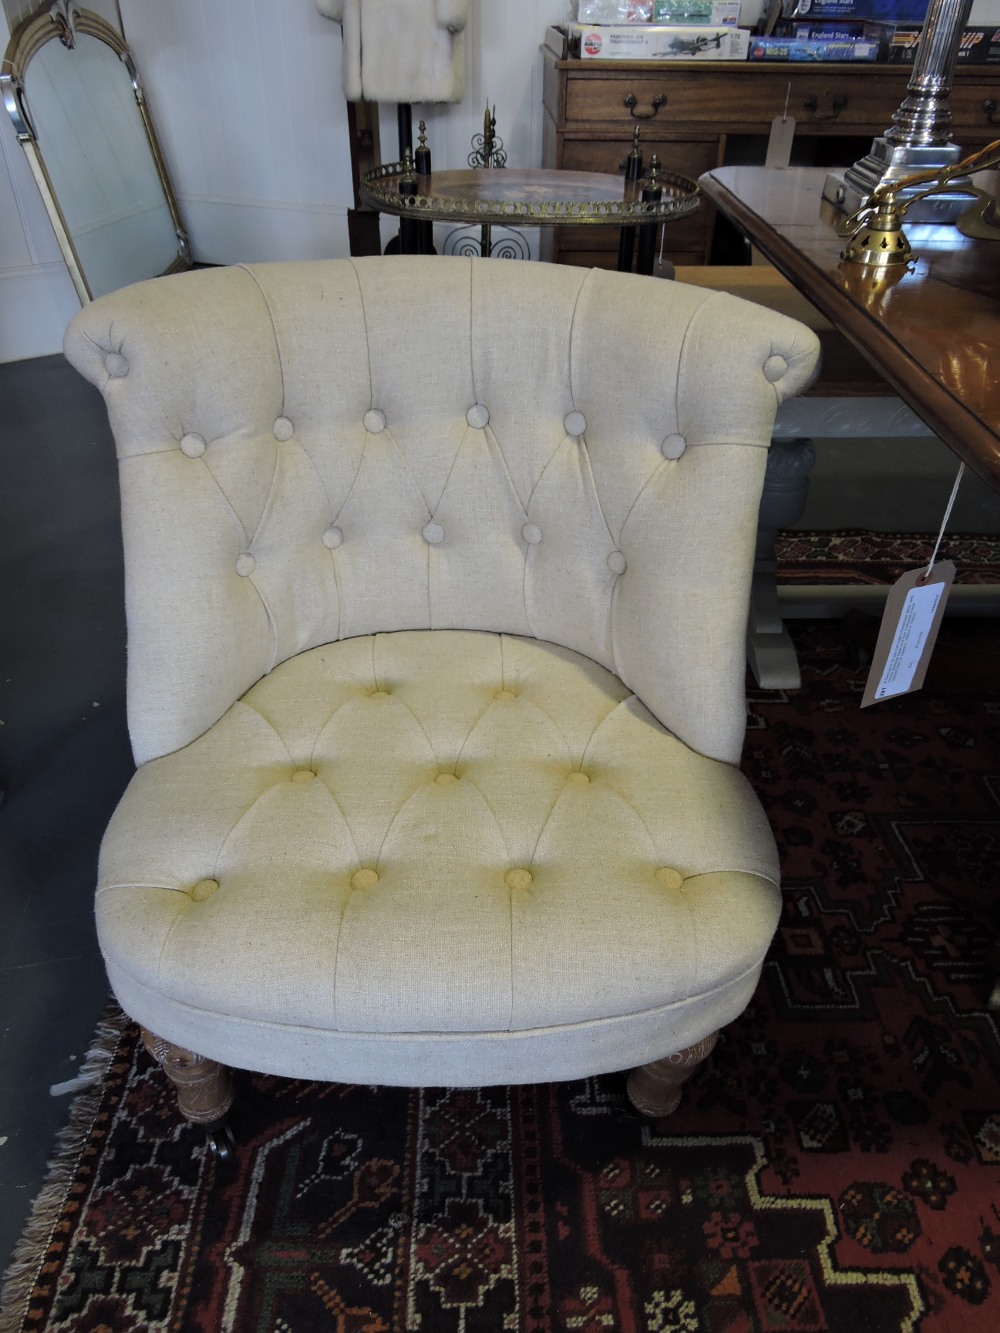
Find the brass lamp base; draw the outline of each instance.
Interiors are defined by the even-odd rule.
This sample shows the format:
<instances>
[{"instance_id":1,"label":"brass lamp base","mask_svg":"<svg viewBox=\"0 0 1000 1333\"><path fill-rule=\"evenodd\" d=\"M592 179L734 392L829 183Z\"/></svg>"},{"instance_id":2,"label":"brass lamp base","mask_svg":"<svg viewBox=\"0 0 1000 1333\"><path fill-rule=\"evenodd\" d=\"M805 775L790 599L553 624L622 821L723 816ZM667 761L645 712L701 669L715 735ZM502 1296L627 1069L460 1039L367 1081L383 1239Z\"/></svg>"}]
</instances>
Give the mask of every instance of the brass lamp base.
<instances>
[{"instance_id":1,"label":"brass lamp base","mask_svg":"<svg viewBox=\"0 0 1000 1333\"><path fill-rule=\"evenodd\" d=\"M908 265L912 257L911 246L897 220L894 216L881 225L875 218L870 225L862 226L851 238L842 255L843 259L879 268L885 268Z\"/></svg>"}]
</instances>

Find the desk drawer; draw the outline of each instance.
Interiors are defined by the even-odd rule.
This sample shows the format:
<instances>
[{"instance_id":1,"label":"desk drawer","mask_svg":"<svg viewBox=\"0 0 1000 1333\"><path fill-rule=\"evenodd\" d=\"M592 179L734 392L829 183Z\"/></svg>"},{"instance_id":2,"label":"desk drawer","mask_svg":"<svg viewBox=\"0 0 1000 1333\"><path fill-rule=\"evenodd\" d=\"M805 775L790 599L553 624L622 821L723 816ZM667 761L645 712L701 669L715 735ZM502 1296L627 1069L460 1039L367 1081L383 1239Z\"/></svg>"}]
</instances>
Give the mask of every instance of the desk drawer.
<instances>
[{"instance_id":1,"label":"desk drawer","mask_svg":"<svg viewBox=\"0 0 1000 1333\"><path fill-rule=\"evenodd\" d=\"M598 79L569 75L566 86L566 126L600 122L630 131L635 122L625 99L634 99L633 109L643 128L643 138L661 133L666 136L683 126L710 125L731 132L766 133L774 116L783 113L787 95L789 112L796 117L799 132L835 134L857 128L869 132L873 123L885 127L905 94L907 75L878 72L867 73L842 66L792 71L737 64L727 75L724 67L712 67L716 77L708 81L703 70L668 71L661 69L614 72Z\"/></svg>"},{"instance_id":2,"label":"desk drawer","mask_svg":"<svg viewBox=\"0 0 1000 1333\"><path fill-rule=\"evenodd\" d=\"M665 246L672 251L703 253L707 242L709 227L715 211L703 200L698 209L693 213L676 220L665 222L666 234ZM619 228L612 226L596 225L558 227L558 247L561 254L576 251L611 251L617 254L619 242Z\"/></svg>"},{"instance_id":3,"label":"desk drawer","mask_svg":"<svg viewBox=\"0 0 1000 1333\"><path fill-rule=\"evenodd\" d=\"M643 137L641 147L644 162L647 168L655 152L664 171L671 171L695 180L705 172L720 165L718 138L689 141L655 137L651 129ZM592 137L585 140L566 139L563 151L563 168L571 170L590 171L613 174L618 173L631 147L630 141L624 138L598 139Z\"/></svg>"}]
</instances>

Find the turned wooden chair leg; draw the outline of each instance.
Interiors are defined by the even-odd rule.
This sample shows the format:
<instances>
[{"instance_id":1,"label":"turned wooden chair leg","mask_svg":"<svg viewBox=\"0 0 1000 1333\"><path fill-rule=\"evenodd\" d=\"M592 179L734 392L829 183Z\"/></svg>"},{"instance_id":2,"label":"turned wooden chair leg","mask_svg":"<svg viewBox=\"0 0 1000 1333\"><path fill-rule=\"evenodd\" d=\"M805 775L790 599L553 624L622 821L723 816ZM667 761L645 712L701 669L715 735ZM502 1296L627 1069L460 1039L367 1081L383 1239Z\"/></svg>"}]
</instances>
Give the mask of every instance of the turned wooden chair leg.
<instances>
[{"instance_id":1,"label":"turned wooden chair leg","mask_svg":"<svg viewBox=\"0 0 1000 1333\"><path fill-rule=\"evenodd\" d=\"M632 1105L643 1114L654 1117L667 1116L675 1110L681 1098L681 1086L699 1064L705 1060L716 1044L718 1033L713 1033L690 1047L632 1070L627 1082L627 1094Z\"/></svg>"},{"instance_id":2,"label":"turned wooden chair leg","mask_svg":"<svg viewBox=\"0 0 1000 1333\"><path fill-rule=\"evenodd\" d=\"M231 1070L217 1062L171 1044L142 1028L142 1040L147 1051L162 1068L175 1087L180 1112L190 1122L207 1126L221 1120L227 1114L234 1100L233 1078Z\"/></svg>"}]
</instances>

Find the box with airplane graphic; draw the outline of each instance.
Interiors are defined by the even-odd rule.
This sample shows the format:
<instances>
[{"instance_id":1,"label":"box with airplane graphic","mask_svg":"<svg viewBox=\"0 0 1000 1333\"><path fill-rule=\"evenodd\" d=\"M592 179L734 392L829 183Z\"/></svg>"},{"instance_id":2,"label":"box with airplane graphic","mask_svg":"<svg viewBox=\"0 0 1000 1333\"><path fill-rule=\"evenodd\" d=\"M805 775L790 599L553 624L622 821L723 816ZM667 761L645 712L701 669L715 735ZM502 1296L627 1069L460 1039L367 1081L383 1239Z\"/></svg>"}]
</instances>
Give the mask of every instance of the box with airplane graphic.
<instances>
[{"instance_id":1,"label":"box with airplane graphic","mask_svg":"<svg viewBox=\"0 0 1000 1333\"><path fill-rule=\"evenodd\" d=\"M585 59L631 59L654 60L679 59L746 60L751 36L748 31L730 26L620 25L592 25L570 24L568 30L569 54Z\"/></svg>"}]
</instances>

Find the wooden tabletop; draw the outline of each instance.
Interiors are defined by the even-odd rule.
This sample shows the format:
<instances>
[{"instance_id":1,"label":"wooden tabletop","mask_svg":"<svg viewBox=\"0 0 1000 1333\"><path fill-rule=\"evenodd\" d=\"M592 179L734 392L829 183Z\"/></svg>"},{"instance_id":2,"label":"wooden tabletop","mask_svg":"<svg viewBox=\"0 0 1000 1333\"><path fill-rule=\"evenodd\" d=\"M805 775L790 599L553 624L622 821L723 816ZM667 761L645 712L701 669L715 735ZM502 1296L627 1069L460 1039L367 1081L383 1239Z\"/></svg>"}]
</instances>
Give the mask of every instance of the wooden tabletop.
<instances>
[{"instance_id":1,"label":"wooden tabletop","mask_svg":"<svg viewBox=\"0 0 1000 1333\"><path fill-rule=\"evenodd\" d=\"M911 271L901 269L878 281L872 268L840 259L845 243L834 229L843 216L821 198L826 169L806 168L721 167L699 178L704 193L806 297L870 359L904 400L986 482L1000 491L1000 241L969 240L953 226L904 225L916 259Z\"/></svg>"}]
</instances>

